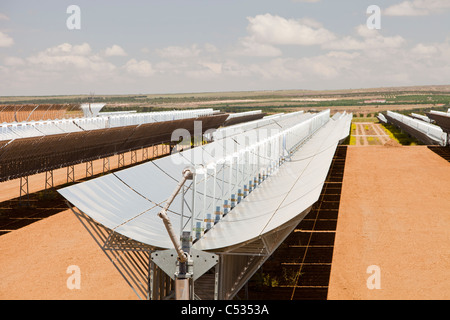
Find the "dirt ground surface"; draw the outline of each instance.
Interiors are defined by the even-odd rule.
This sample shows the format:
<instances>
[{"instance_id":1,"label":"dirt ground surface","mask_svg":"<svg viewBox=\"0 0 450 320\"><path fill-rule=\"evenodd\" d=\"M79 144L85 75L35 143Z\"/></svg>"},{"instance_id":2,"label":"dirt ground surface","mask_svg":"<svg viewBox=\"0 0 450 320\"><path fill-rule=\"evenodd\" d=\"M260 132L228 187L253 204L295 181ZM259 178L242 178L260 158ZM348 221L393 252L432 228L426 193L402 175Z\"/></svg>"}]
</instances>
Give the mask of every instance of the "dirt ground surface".
<instances>
[{"instance_id":1,"label":"dirt ground surface","mask_svg":"<svg viewBox=\"0 0 450 320\"><path fill-rule=\"evenodd\" d=\"M113 265L70 210L68 210L4 235L0 237L0 300L108 300L112 299L129 300L136 300L137 297ZM80 273L79 283L80 289L69 289L67 282L74 284L71 280L75 273L69 269L70 266L78 266Z\"/></svg>"},{"instance_id":2,"label":"dirt ground surface","mask_svg":"<svg viewBox=\"0 0 450 320\"><path fill-rule=\"evenodd\" d=\"M347 154L333 256L328 295L329 299L450 299L450 281L449 277L450 257L450 163L423 146L394 147L372 146L350 146ZM378 283L381 289L372 287Z\"/></svg>"},{"instance_id":3,"label":"dirt ground surface","mask_svg":"<svg viewBox=\"0 0 450 320\"><path fill-rule=\"evenodd\" d=\"M384 130L380 123L366 122L361 122L359 123L354 123L355 127L356 127L352 135L355 139L355 145L360 146L385 145L389 140L391 143L395 143Z\"/></svg>"}]
</instances>

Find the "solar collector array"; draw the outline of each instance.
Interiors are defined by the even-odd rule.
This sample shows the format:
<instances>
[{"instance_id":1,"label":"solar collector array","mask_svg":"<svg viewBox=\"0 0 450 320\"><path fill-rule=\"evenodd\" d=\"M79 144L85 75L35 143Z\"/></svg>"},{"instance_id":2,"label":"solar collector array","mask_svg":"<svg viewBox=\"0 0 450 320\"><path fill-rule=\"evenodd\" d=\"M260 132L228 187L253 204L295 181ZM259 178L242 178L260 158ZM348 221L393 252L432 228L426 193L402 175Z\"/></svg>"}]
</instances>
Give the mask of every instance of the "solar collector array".
<instances>
[{"instance_id":1,"label":"solar collector array","mask_svg":"<svg viewBox=\"0 0 450 320\"><path fill-rule=\"evenodd\" d=\"M234 125L241 123L260 119L264 117L266 115L260 110L253 110L255 111L250 111L238 113L231 113L227 119L224 124L224 127L226 127Z\"/></svg>"},{"instance_id":2,"label":"solar collector array","mask_svg":"<svg viewBox=\"0 0 450 320\"><path fill-rule=\"evenodd\" d=\"M386 117L388 121L399 127L403 130L423 143L433 145L440 145L445 146L447 143L447 136L440 127L432 124L403 115L395 112L387 111Z\"/></svg>"},{"instance_id":3,"label":"solar collector array","mask_svg":"<svg viewBox=\"0 0 450 320\"><path fill-rule=\"evenodd\" d=\"M289 222L315 202L320 191L338 142L348 134L351 115L343 114L331 120L328 111L287 125L278 137L275 133L267 140L260 135L251 135L259 138L250 149L236 136L221 139L201 147L185 151L71 187L65 188L58 191L80 210L108 228L128 237L157 248L171 248L172 245L157 214L160 210L180 179L182 170L187 166L203 166L204 173L198 170L195 179L186 189L183 196L177 195L169 211L175 230L182 230L195 221L189 220L192 213L196 223L202 223L207 212L212 213L219 202L220 207L224 198L230 199L231 192L236 193L244 173L257 174L261 168L260 160L270 167L277 159L284 147L291 148L303 144L292 159L292 163L288 162L272 175L267 178L263 188L257 189L199 240L193 247L202 250L213 250L238 245L257 238ZM191 203L183 209L182 204L192 199L196 202ZM247 159L242 168L238 159ZM216 154L221 150L227 150L224 155ZM254 162L245 157L253 157Z\"/></svg>"},{"instance_id":4,"label":"solar collector array","mask_svg":"<svg viewBox=\"0 0 450 320\"><path fill-rule=\"evenodd\" d=\"M450 134L450 112L444 113L446 112L441 112L433 110L432 110L426 114L431 119L435 121L437 125L441 127L445 132Z\"/></svg>"},{"instance_id":5,"label":"solar collector array","mask_svg":"<svg viewBox=\"0 0 450 320\"><path fill-rule=\"evenodd\" d=\"M170 142L173 130L183 128L194 134L194 120L202 120L202 131L219 127L227 119L227 114L214 114L214 115L170 121L157 122L94 130L83 131L81 130L65 133L42 135L31 137L0 141L0 181L4 181L51 170L101 158L166 142Z\"/></svg>"},{"instance_id":6,"label":"solar collector array","mask_svg":"<svg viewBox=\"0 0 450 320\"><path fill-rule=\"evenodd\" d=\"M303 111L301 111L285 114L277 114L269 116L264 117L263 119L255 120L227 127L220 128L213 133L211 139L216 140L235 135L251 130L263 128L280 128L285 127L304 120L312 116L313 115L309 113L305 114Z\"/></svg>"},{"instance_id":7,"label":"solar collector array","mask_svg":"<svg viewBox=\"0 0 450 320\"><path fill-rule=\"evenodd\" d=\"M72 117L75 115L77 116L81 116L84 114L81 110L79 105L71 104L43 104L39 105L0 105L0 123L7 123L29 121L34 120L38 120L59 119L64 118L68 115Z\"/></svg>"},{"instance_id":8,"label":"solar collector array","mask_svg":"<svg viewBox=\"0 0 450 320\"><path fill-rule=\"evenodd\" d=\"M82 118L66 119L62 119L42 121L35 121L17 122L0 124L0 141L3 140L32 137L44 135L75 132L89 130L95 130L116 127L135 125L158 122L192 118L210 115L218 113L212 109L201 109L197 110L170 111L160 112L145 113L131 114L125 114L109 116Z\"/></svg>"}]
</instances>

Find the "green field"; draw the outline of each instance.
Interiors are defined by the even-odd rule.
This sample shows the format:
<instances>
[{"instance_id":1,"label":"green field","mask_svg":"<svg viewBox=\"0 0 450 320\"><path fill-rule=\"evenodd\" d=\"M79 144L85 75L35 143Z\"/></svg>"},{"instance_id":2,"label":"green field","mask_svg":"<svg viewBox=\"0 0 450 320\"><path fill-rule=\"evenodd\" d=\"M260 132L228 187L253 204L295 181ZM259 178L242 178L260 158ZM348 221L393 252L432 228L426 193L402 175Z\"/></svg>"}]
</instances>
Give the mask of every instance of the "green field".
<instances>
[{"instance_id":1,"label":"green field","mask_svg":"<svg viewBox=\"0 0 450 320\"><path fill-rule=\"evenodd\" d=\"M339 90L318 91L298 90L264 91L234 92L215 92L193 93L165 94L104 95L98 94L74 95L64 96L0 97L0 104L74 104L84 103L89 101L106 103L106 107L101 111L114 111L135 110L139 112L145 112L194 108L212 108L227 112L238 112L259 109L266 113L289 112L298 110L311 111L318 111L325 108L330 108L332 113L345 110L355 114L354 121L375 121L377 113L388 110L406 113L414 112L423 113L431 108L438 110L447 110L450 105L450 86L419 87ZM373 102L381 99L386 101L383 103Z\"/></svg>"}]
</instances>

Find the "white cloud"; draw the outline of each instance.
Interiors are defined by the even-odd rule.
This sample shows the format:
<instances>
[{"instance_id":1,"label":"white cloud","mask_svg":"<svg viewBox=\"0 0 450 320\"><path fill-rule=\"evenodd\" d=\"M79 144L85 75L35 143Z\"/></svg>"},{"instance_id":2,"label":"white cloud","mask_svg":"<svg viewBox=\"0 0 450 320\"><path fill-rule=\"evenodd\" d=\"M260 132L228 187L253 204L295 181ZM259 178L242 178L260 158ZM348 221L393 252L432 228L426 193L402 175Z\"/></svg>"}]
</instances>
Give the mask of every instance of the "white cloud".
<instances>
[{"instance_id":1,"label":"white cloud","mask_svg":"<svg viewBox=\"0 0 450 320\"><path fill-rule=\"evenodd\" d=\"M49 48L42 52L41 53L41 54L51 56L69 55L86 56L88 55L93 51L88 43L84 43L80 45L74 45L67 43L63 43L63 44L53 47Z\"/></svg>"},{"instance_id":2,"label":"white cloud","mask_svg":"<svg viewBox=\"0 0 450 320\"><path fill-rule=\"evenodd\" d=\"M301 20L287 19L279 16L268 14L263 15L258 15L254 17L248 17L249 24L247 30L251 37L256 41L262 43L274 45L304 45L306 46L322 44L335 39L336 37L333 33L322 27L312 26L311 19L302 22Z\"/></svg>"},{"instance_id":3,"label":"white cloud","mask_svg":"<svg viewBox=\"0 0 450 320\"><path fill-rule=\"evenodd\" d=\"M111 47L106 48L105 53L105 55L109 57L114 56L127 56L127 54L123 48L117 45L114 45Z\"/></svg>"},{"instance_id":4,"label":"white cloud","mask_svg":"<svg viewBox=\"0 0 450 320\"><path fill-rule=\"evenodd\" d=\"M17 53L16 57L6 54L0 57L0 70L3 76L0 82L1 91L13 94L32 90L49 94L90 91L109 93L116 91L144 92L148 90L173 91L227 90L240 88L245 91L254 88L309 88L324 89L336 87L362 87L400 85L428 83L441 83L450 78L450 39L443 43L414 43L413 39L405 40L402 36L389 34L387 29L369 30L366 25L359 25L350 33L341 34L330 31L319 21L310 18L292 19L270 14L247 17L247 32L233 42L214 45L210 43L166 46L156 50L150 46L134 53L115 44L97 51L86 42L78 45L65 43L37 52L32 52L27 55ZM124 61L106 58L128 55Z\"/></svg>"},{"instance_id":5,"label":"white cloud","mask_svg":"<svg viewBox=\"0 0 450 320\"><path fill-rule=\"evenodd\" d=\"M418 57L429 57L434 55L438 53L439 51L438 47L434 45L425 45L421 43L418 43L411 51L412 53Z\"/></svg>"},{"instance_id":6,"label":"white cloud","mask_svg":"<svg viewBox=\"0 0 450 320\"><path fill-rule=\"evenodd\" d=\"M196 57L200 55L201 51L201 49L195 44L188 47L175 46L171 46L161 49L157 49L156 51L159 56L163 58L168 58L179 59ZM207 48L211 49L211 46Z\"/></svg>"},{"instance_id":7,"label":"white cloud","mask_svg":"<svg viewBox=\"0 0 450 320\"><path fill-rule=\"evenodd\" d=\"M412 0L410 1L404 1L400 3L391 6L384 10L384 14L392 16L423 16L438 13L444 12L446 9L450 9L450 0Z\"/></svg>"},{"instance_id":8,"label":"white cloud","mask_svg":"<svg viewBox=\"0 0 450 320\"><path fill-rule=\"evenodd\" d=\"M155 64L154 69L155 73L166 76L185 76L192 79L199 80L206 80L214 78L218 75L222 74L222 64L220 61L220 51L214 44L207 43L202 45L193 44L189 46L171 46L156 50L156 52L163 60Z\"/></svg>"},{"instance_id":9,"label":"white cloud","mask_svg":"<svg viewBox=\"0 0 450 320\"><path fill-rule=\"evenodd\" d=\"M222 72L222 65L221 63L211 62L210 62L207 61L199 63L203 66L206 67L214 73L217 74L221 74Z\"/></svg>"},{"instance_id":10,"label":"white cloud","mask_svg":"<svg viewBox=\"0 0 450 320\"><path fill-rule=\"evenodd\" d=\"M113 64L108 62L99 54L93 52L89 44L85 43L78 45L73 45L69 43L64 43L46 49L22 58L12 56L3 58L2 63L3 63L2 72L8 76L8 82L0 85L3 88L12 94L36 93L45 94L64 94L88 92L94 90L100 86L113 85L117 78L119 69Z\"/></svg>"},{"instance_id":11,"label":"white cloud","mask_svg":"<svg viewBox=\"0 0 450 320\"><path fill-rule=\"evenodd\" d=\"M14 67L21 66L25 65L25 61L23 59L16 57L11 56L3 59L4 65L10 67Z\"/></svg>"},{"instance_id":12,"label":"white cloud","mask_svg":"<svg viewBox=\"0 0 450 320\"><path fill-rule=\"evenodd\" d=\"M207 44L204 44L204 51L208 53L217 53L219 51L217 47L214 45L209 43L205 43Z\"/></svg>"},{"instance_id":13,"label":"white cloud","mask_svg":"<svg viewBox=\"0 0 450 320\"><path fill-rule=\"evenodd\" d=\"M209 80L217 78L218 74L217 72L213 70L209 67L203 64L198 64L198 65L185 71L184 75L188 77L189 78L201 81Z\"/></svg>"},{"instance_id":14,"label":"white cloud","mask_svg":"<svg viewBox=\"0 0 450 320\"><path fill-rule=\"evenodd\" d=\"M252 72L253 76L259 76L266 80L279 81L284 81L305 82L312 80L325 80L340 79L350 72L356 61L362 56L357 52L352 53L336 51L332 51L325 54L311 57L295 58L276 58L260 64L253 64L247 68Z\"/></svg>"},{"instance_id":15,"label":"white cloud","mask_svg":"<svg viewBox=\"0 0 450 320\"><path fill-rule=\"evenodd\" d=\"M13 38L12 38L6 34L0 31L0 47L11 47L14 43L14 42Z\"/></svg>"},{"instance_id":16,"label":"white cloud","mask_svg":"<svg viewBox=\"0 0 450 320\"><path fill-rule=\"evenodd\" d=\"M366 25L360 25L355 28L357 38L350 36L344 36L323 44L321 48L332 50L339 50L350 51L354 50L373 51L377 51L392 48L400 48L406 44L406 40L400 36L383 36L380 31L375 29L373 30L368 29Z\"/></svg>"},{"instance_id":17,"label":"white cloud","mask_svg":"<svg viewBox=\"0 0 450 320\"><path fill-rule=\"evenodd\" d=\"M1 20L8 21L10 20L8 16L7 15L0 12L0 22Z\"/></svg>"},{"instance_id":18,"label":"white cloud","mask_svg":"<svg viewBox=\"0 0 450 320\"><path fill-rule=\"evenodd\" d=\"M176 75L180 75L185 71L183 70L187 67L187 63L182 61L175 62L171 61L163 61L156 63L154 66L155 72L157 72L160 74Z\"/></svg>"},{"instance_id":19,"label":"white cloud","mask_svg":"<svg viewBox=\"0 0 450 320\"><path fill-rule=\"evenodd\" d=\"M115 69L114 65L106 61L97 54L92 54L92 50L89 44L85 43L78 45L74 45L67 43L66 43L47 49L27 58L27 62L36 69L71 72L74 76L78 74L85 77L89 76L84 72L88 71L92 74L98 74L111 72Z\"/></svg>"},{"instance_id":20,"label":"white cloud","mask_svg":"<svg viewBox=\"0 0 450 320\"><path fill-rule=\"evenodd\" d=\"M143 77L147 77L152 76L155 72L150 62L146 60L137 61L136 59L132 59L128 61L124 67L125 69L129 74L138 76Z\"/></svg>"},{"instance_id":21,"label":"white cloud","mask_svg":"<svg viewBox=\"0 0 450 320\"><path fill-rule=\"evenodd\" d=\"M251 35L250 37L245 37L240 39L238 45L236 49L232 51L232 54L237 55L245 56L264 57L272 57L281 56L282 54L281 50L269 44L261 43L255 40Z\"/></svg>"}]
</instances>

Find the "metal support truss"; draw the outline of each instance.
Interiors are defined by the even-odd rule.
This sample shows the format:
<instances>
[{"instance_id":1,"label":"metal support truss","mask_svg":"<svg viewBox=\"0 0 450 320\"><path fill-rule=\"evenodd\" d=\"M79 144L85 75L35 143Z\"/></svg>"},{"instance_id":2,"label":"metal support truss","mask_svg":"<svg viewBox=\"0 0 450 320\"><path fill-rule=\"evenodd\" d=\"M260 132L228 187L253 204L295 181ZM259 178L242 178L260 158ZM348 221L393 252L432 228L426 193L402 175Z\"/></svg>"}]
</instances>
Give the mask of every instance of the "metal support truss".
<instances>
[{"instance_id":1,"label":"metal support truss","mask_svg":"<svg viewBox=\"0 0 450 320\"><path fill-rule=\"evenodd\" d=\"M124 167L125 165L124 153L120 153L119 155L118 153L118 168Z\"/></svg>"},{"instance_id":2,"label":"metal support truss","mask_svg":"<svg viewBox=\"0 0 450 320\"><path fill-rule=\"evenodd\" d=\"M20 192L19 201L19 205L20 205L24 204L22 202L23 196L26 196L26 204L29 204L29 191L28 180L28 176L25 176L20 178Z\"/></svg>"},{"instance_id":3,"label":"metal support truss","mask_svg":"<svg viewBox=\"0 0 450 320\"><path fill-rule=\"evenodd\" d=\"M103 173L111 172L110 171L110 157L105 157L107 158L103 158Z\"/></svg>"},{"instance_id":4,"label":"metal support truss","mask_svg":"<svg viewBox=\"0 0 450 320\"><path fill-rule=\"evenodd\" d=\"M93 168L93 161L89 161L87 162L86 163L86 177L92 177L94 175Z\"/></svg>"},{"instance_id":5,"label":"metal support truss","mask_svg":"<svg viewBox=\"0 0 450 320\"><path fill-rule=\"evenodd\" d=\"M151 253L155 251L155 248L131 239L117 233L113 230L107 228L96 222L82 212L68 204L72 211L91 236L116 268L140 300L161 300L173 298L174 292L174 281L161 270L150 258Z\"/></svg>"},{"instance_id":6,"label":"metal support truss","mask_svg":"<svg viewBox=\"0 0 450 320\"><path fill-rule=\"evenodd\" d=\"M73 165L67 167L67 183L74 182L75 182L74 172L75 170Z\"/></svg>"},{"instance_id":7,"label":"metal support truss","mask_svg":"<svg viewBox=\"0 0 450 320\"><path fill-rule=\"evenodd\" d=\"M131 164L133 164L137 163L137 150L132 150L131 153Z\"/></svg>"},{"instance_id":8,"label":"metal support truss","mask_svg":"<svg viewBox=\"0 0 450 320\"><path fill-rule=\"evenodd\" d=\"M46 171L45 176L45 190L52 189L54 187L53 170L48 170L50 171Z\"/></svg>"},{"instance_id":9,"label":"metal support truss","mask_svg":"<svg viewBox=\"0 0 450 320\"><path fill-rule=\"evenodd\" d=\"M143 148L142 149L142 161L146 161L149 160L148 149L149 148L145 147Z\"/></svg>"}]
</instances>

